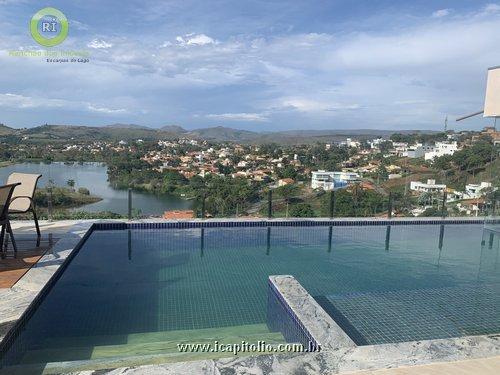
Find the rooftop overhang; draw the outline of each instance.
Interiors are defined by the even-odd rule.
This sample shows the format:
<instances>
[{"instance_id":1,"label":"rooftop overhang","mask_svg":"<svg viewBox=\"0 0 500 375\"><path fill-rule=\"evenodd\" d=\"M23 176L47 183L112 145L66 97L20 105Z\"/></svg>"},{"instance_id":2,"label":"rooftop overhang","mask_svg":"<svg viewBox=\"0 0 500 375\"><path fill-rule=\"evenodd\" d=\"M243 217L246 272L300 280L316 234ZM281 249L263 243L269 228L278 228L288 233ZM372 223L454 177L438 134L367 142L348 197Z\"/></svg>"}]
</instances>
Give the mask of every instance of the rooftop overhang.
<instances>
[{"instance_id":1,"label":"rooftop overhang","mask_svg":"<svg viewBox=\"0 0 500 375\"><path fill-rule=\"evenodd\" d=\"M485 99L484 110L483 117L500 117L500 66L496 66L488 69L487 83Z\"/></svg>"}]
</instances>

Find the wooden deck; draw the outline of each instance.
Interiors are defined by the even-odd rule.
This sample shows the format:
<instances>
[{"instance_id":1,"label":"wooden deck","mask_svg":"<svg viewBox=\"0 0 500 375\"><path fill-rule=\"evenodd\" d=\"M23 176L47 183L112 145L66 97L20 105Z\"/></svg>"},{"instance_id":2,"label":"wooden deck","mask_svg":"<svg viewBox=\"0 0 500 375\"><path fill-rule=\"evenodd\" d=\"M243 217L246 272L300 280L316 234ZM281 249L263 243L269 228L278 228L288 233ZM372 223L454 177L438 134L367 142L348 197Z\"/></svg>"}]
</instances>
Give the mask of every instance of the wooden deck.
<instances>
[{"instance_id":1,"label":"wooden deck","mask_svg":"<svg viewBox=\"0 0 500 375\"><path fill-rule=\"evenodd\" d=\"M5 259L0 258L0 288L9 288L13 286L54 244L60 238L61 234L43 233L41 237L40 243L37 247L37 238L35 233L17 233L14 229L14 235L18 249L17 254L14 253L11 241L7 241L7 251Z\"/></svg>"}]
</instances>

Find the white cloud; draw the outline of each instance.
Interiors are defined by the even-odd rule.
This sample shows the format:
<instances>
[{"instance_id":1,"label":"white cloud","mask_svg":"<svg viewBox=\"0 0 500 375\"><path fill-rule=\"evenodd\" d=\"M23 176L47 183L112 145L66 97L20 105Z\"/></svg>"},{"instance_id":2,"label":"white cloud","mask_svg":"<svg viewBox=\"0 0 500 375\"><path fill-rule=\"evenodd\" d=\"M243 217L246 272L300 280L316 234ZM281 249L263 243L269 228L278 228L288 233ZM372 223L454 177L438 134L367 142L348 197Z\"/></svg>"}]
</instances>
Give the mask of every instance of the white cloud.
<instances>
[{"instance_id":1,"label":"white cloud","mask_svg":"<svg viewBox=\"0 0 500 375\"><path fill-rule=\"evenodd\" d=\"M205 116L206 118L220 120L241 121L260 122L264 122L269 120L267 116L263 114L259 113L226 113L222 114L209 114Z\"/></svg>"},{"instance_id":2,"label":"white cloud","mask_svg":"<svg viewBox=\"0 0 500 375\"><path fill-rule=\"evenodd\" d=\"M440 18L448 16L451 12L451 10L449 9L439 9L441 10L436 10L436 11L432 13L432 17L435 18Z\"/></svg>"},{"instance_id":3,"label":"white cloud","mask_svg":"<svg viewBox=\"0 0 500 375\"><path fill-rule=\"evenodd\" d=\"M359 109L361 105L357 104L344 104L331 101L321 100L314 100L306 98L285 98L280 100L280 103L278 107L283 109L290 108L302 112L310 112L333 111L346 110Z\"/></svg>"},{"instance_id":4,"label":"white cloud","mask_svg":"<svg viewBox=\"0 0 500 375\"><path fill-rule=\"evenodd\" d=\"M0 94L0 106L4 107L17 108L23 109L26 108L35 108L39 107L52 108L58 108L63 107L68 103L64 100L59 99L37 98L30 97L16 94L9 93Z\"/></svg>"},{"instance_id":5,"label":"white cloud","mask_svg":"<svg viewBox=\"0 0 500 375\"><path fill-rule=\"evenodd\" d=\"M338 34L318 33L291 33L279 36L259 37L252 35L237 35L218 40L204 34L186 34L165 42L156 36L144 36L139 39L103 36L88 43L94 49L91 64L61 64L56 67L31 59L13 59L0 52L0 62L3 72L0 84L11 92L28 92L33 96L29 99L0 95L0 105L21 108L44 107L71 108L99 114L118 115L126 112L139 114L141 109L147 109L152 122L166 112L176 121L196 121L199 125L208 119L226 121L275 121L285 124L324 124L334 116L338 126L356 125L417 127L423 124L440 124L445 114L466 113L481 107L484 93L485 69L500 62L500 13L495 3L469 13L461 13L456 9L436 22L428 17L415 19L411 22L362 29L347 29ZM22 39L1 38L0 50L8 51L22 45ZM40 99L30 90L34 87L47 88L49 97L64 97L67 101L57 99ZM29 75L25 81L34 82L27 88L15 77ZM100 86L99 97L81 97L92 92ZM234 108L245 109L241 114Z\"/></svg>"},{"instance_id":6,"label":"white cloud","mask_svg":"<svg viewBox=\"0 0 500 375\"><path fill-rule=\"evenodd\" d=\"M116 114L125 113L128 111L125 109L112 109L104 107L99 107L89 103L88 102L87 107L90 111L97 112L99 112L109 114Z\"/></svg>"},{"instance_id":7,"label":"white cloud","mask_svg":"<svg viewBox=\"0 0 500 375\"><path fill-rule=\"evenodd\" d=\"M398 100L393 103L396 105L409 105L424 104L429 102L427 100L417 99L410 99L406 100Z\"/></svg>"},{"instance_id":8,"label":"white cloud","mask_svg":"<svg viewBox=\"0 0 500 375\"><path fill-rule=\"evenodd\" d=\"M0 0L0 5L5 5L15 3L26 3L26 0Z\"/></svg>"},{"instance_id":9,"label":"white cloud","mask_svg":"<svg viewBox=\"0 0 500 375\"><path fill-rule=\"evenodd\" d=\"M217 44L217 41L210 37L204 34L188 34L184 36L177 36L176 39L179 45L188 46L192 45L197 46L201 46L209 44Z\"/></svg>"},{"instance_id":10,"label":"white cloud","mask_svg":"<svg viewBox=\"0 0 500 375\"><path fill-rule=\"evenodd\" d=\"M353 70L362 69L387 69L395 73L395 69L405 69L409 75L413 73L410 69L428 67L438 64L448 63L451 72L455 69L452 65L457 65L457 61L465 58L470 62L487 58L493 54L499 55L493 51L500 42L500 35L497 31L500 24L498 19L472 20L449 21L446 25L424 25L392 35L378 35L358 34L344 41L340 47L332 51L327 63L341 65L345 68ZM461 66L466 65L467 61L462 61ZM428 73L433 74L429 69Z\"/></svg>"},{"instance_id":11,"label":"white cloud","mask_svg":"<svg viewBox=\"0 0 500 375\"><path fill-rule=\"evenodd\" d=\"M487 4L484 8L484 12L489 13L495 13L500 12L500 5L495 3L489 3L491 4Z\"/></svg>"},{"instance_id":12,"label":"white cloud","mask_svg":"<svg viewBox=\"0 0 500 375\"><path fill-rule=\"evenodd\" d=\"M70 20L69 22L70 28L74 28L81 31L85 31L89 29L89 26L86 24L82 22L75 20Z\"/></svg>"},{"instance_id":13,"label":"white cloud","mask_svg":"<svg viewBox=\"0 0 500 375\"><path fill-rule=\"evenodd\" d=\"M102 40L95 39L93 40L87 44L87 47L97 49L107 49L113 47L113 44Z\"/></svg>"},{"instance_id":14,"label":"white cloud","mask_svg":"<svg viewBox=\"0 0 500 375\"><path fill-rule=\"evenodd\" d=\"M115 114L126 113L127 109L111 109L87 102L81 101L75 101L60 99L37 97L27 96L9 93L0 94L0 107L23 109L42 108L49 109L57 108L69 110L86 110L92 112L96 112L108 114Z\"/></svg>"}]
</instances>

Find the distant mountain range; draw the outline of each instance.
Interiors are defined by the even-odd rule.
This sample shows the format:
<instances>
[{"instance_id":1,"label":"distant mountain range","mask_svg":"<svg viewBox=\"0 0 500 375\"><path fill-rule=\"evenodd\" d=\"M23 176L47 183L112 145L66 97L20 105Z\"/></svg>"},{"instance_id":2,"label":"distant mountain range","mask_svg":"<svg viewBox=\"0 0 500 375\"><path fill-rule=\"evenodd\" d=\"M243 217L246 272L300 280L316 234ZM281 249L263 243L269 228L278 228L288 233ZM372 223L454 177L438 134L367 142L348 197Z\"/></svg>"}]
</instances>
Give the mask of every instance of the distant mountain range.
<instances>
[{"instance_id":1,"label":"distant mountain range","mask_svg":"<svg viewBox=\"0 0 500 375\"><path fill-rule=\"evenodd\" d=\"M266 143L294 144L339 141L351 136L357 139L369 139L377 137L386 138L396 132L407 134L412 133L431 133L435 131L409 130L398 131L366 129L316 130L294 130L270 132L257 132L235 129L221 126L191 130L187 130L177 125L167 125L157 129L135 124L113 124L99 127L68 125L43 125L30 128L16 129L0 124L0 138L11 137L27 138L33 141L44 141L61 142L71 140L105 140L109 141L124 140L129 141L139 139L148 140L171 139L182 137L192 139L201 139L210 141L221 142L255 143L255 144Z\"/></svg>"}]
</instances>

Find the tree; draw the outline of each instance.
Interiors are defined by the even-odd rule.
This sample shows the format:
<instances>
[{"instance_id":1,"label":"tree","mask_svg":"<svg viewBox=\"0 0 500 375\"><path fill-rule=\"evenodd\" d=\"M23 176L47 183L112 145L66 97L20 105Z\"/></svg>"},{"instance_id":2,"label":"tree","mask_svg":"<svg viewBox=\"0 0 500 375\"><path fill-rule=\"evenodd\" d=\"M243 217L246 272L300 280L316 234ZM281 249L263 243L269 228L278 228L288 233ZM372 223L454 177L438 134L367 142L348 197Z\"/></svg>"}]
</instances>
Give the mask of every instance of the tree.
<instances>
[{"instance_id":1,"label":"tree","mask_svg":"<svg viewBox=\"0 0 500 375\"><path fill-rule=\"evenodd\" d=\"M209 174L203 179L198 179L192 178L189 185L189 189L194 189L193 192L195 196L195 210L201 207L203 197L205 196L205 211L213 216L228 216L237 212L242 213L249 204L257 201L259 197L259 190L256 184L244 178L240 177L234 178L223 176Z\"/></svg>"},{"instance_id":2,"label":"tree","mask_svg":"<svg viewBox=\"0 0 500 375\"><path fill-rule=\"evenodd\" d=\"M389 175L387 169L383 163L380 163L380 164L377 170L378 177L384 181L388 179Z\"/></svg>"},{"instance_id":3,"label":"tree","mask_svg":"<svg viewBox=\"0 0 500 375\"><path fill-rule=\"evenodd\" d=\"M288 204L291 198L299 193L299 189L297 185L291 184L286 184L288 185L281 186L275 189L274 191L276 195L277 196L283 198Z\"/></svg>"},{"instance_id":4,"label":"tree","mask_svg":"<svg viewBox=\"0 0 500 375\"><path fill-rule=\"evenodd\" d=\"M297 175L297 171L295 169L292 165L287 165L283 168L279 169L277 173L279 178L289 178L296 179Z\"/></svg>"},{"instance_id":5,"label":"tree","mask_svg":"<svg viewBox=\"0 0 500 375\"><path fill-rule=\"evenodd\" d=\"M432 204L432 194L428 192L423 192L418 198L417 202L419 203L417 204L424 206L428 204Z\"/></svg>"},{"instance_id":6,"label":"tree","mask_svg":"<svg viewBox=\"0 0 500 375\"><path fill-rule=\"evenodd\" d=\"M429 207L431 208L428 208L421 214L418 216L425 217L438 217L442 216L442 211L434 207Z\"/></svg>"},{"instance_id":7,"label":"tree","mask_svg":"<svg viewBox=\"0 0 500 375\"><path fill-rule=\"evenodd\" d=\"M89 189L88 189L84 187L80 187L78 190L78 193L82 195L90 195L90 193Z\"/></svg>"},{"instance_id":8,"label":"tree","mask_svg":"<svg viewBox=\"0 0 500 375\"><path fill-rule=\"evenodd\" d=\"M162 192L167 193L171 193L175 191L179 187L187 184L188 182L184 176L178 172L173 170L166 170L163 175L163 179L161 188Z\"/></svg>"},{"instance_id":9,"label":"tree","mask_svg":"<svg viewBox=\"0 0 500 375\"><path fill-rule=\"evenodd\" d=\"M378 213L381 213L387 210L387 197L372 190L366 190L356 187L352 192L347 189L336 190L336 201L335 216L342 217L368 216L372 216ZM325 193L322 199L322 215L327 216L329 215L329 205L330 195Z\"/></svg>"},{"instance_id":10,"label":"tree","mask_svg":"<svg viewBox=\"0 0 500 375\"><path fill-rule=\"evenodd\" d=\"M316 216L314 211L311 205L307 203L299 203L299 204L292 206L290 210L290 216L295 217L314 217Z\"/></svg>"},{"instance_id":11,"label":"tree","mask_svg":"<svg viewBox=\"0 0 500 375\"><path fill-rule=\"evenodd\" d=\"M74 190L75 182L73 179L69 179L67 181L67 185L72 189L70 190Z\"/></svg>"},{"instance_id":12,"label":"tree","mask_svg":"<svg viewBox=\"0 0 500 375\"><path fill-rule=\"evenodd\" d=\"M432 163L433 168L439 170L448 170L452 168L451 163L453 159L453 155L445 155L434 159Z\"/></svg>"}]
</instances>

